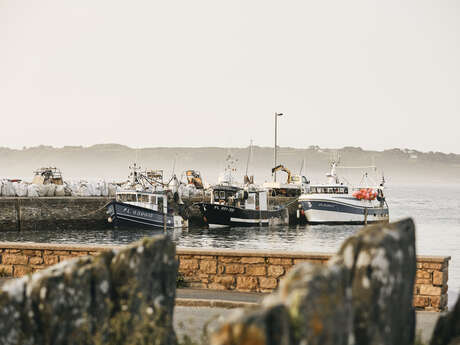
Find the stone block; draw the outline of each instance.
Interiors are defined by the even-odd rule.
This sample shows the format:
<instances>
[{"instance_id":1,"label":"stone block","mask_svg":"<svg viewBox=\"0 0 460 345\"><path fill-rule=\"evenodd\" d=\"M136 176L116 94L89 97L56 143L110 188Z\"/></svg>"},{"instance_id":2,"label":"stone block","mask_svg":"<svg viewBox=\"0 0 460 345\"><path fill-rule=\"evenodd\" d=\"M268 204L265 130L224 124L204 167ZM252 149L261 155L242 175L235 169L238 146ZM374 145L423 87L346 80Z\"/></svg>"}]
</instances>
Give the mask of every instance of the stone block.
<instances>
[{"instance_id":1,"label":"stone block","mask_svg":"<svg viewBox=\"0 0 460 345\"><path fill-rule=\"evenodd\" d=\"M241 262L241 258L237 256L219 256L218 259L219 262L226 263L237 263Z\"/></svg>"},{"instance_id":2,"label":"stone block","mask_svg":"<svg viewBox=\"0 0 460 345\"><path fill-rule=\"evenodd\" d=\"M210 283L207 285L207 289L216 290L228 290L224 285L216 283Z\"/></svg>"},{"instance_id":3,"label":"stone block","mask_svg":"<svg viewBox=\"0 0 460 345\"><path fill-rule=\"evenodd\" d=\"M58 263L59 262L58 257L59 256L51 255L46 255L43 257L45 265L53 265Z\"/></svg>"},{"instance_id":4,"label":"stone block","mask_svg":"<svg viewBox=\"0 0 460 345\"><path fill-rule=\"evenodd\" d=\"M291 265L293 264L293 260L289 258L268 258L268 263L276 265Z\"/></svg>"},{"instance_id":5,"label":"stone block","mask_svg":"<svg viewBox=\"0 0 460 345\"><path fill-rule=\"evenodd\" d=\"M212 255L197 255L193 256L193 258L201 260L215 260L216 258L216 256Z\"/></svg>"},{"instance_id":6,"label":"stone block","mask_svg":"<svg viewBox=\"0 0 460 345\"><path fill-rule=\"evenodd\" d=\"M32 268L30 266L20 265L14 265L13 274L14 277L19 278L17 277L22 277L27 274L32 272Z\"/></svg>"},{"instance_id":7,"label":"stone block","mask_svg":"<svg viewBox=\"0 0 460 345\"><path fill-rule=\"evenodd\" d=\"M260 263L265 263L265 258L263 257L242 257L241 259L241 263L253 264Z\"/></svg>"},{"instance_id":8,"label":"stone block","mask_svg":"<svg viewBox=\"0 0 460 345\"><path fill-rule=\"evenodd\" d=\"M25 249L24 251L23 249L23 254L27 256L42 256L43 252L44 251L38 250L31 250Z\"/></svg>"},{"instance_id":9,"label":"stone block","mask_svg":"<svg viewBox=\"0 0 460 345\"><path fill-rule=\"evenodd\" d=\"M70 251L62 250L45 250L44 253L44 255L69 255L70 253Z\"/></svg>"},{"instance_id":10,"label":"stone block","mask_svg":"<svg viewBox=\"0 0 460 345\"><path fill-rule=\"evenodd\" d=\"M29 259L29 263L32 265L38 265L43 264L44 260L42 257L34 256L36 257L32 257Z\"/></svg>"},{"instance_id":11,"label":"stone block","mask_svg":"<svg viewBox=\"0 0 460 345\"><path fill-rule=\"evenodd\" d=\"M281 276L285 273L284 267L282 266L270 265L268 268L268 276L277 278Z\"/></svg>"},{"instance_id":12,"label":"stone block","mask_svg":"<svg viewBox=\"0 0 460 345\"><path fill-rule=\"evenodd\" d=\"M257 291L258 289L258 281L256 277L237 277L237 287L236 285L237 290L244 291Z\"/></svg>"},{"instance_id":13,"label":"stone block","mask_svg":"<svg viewBox=\"0 0 460 345\"><path fill-rule=\"evenodd\" d=\"M433 284L435 285L439 285L439 286L443 285L447 283L447 274L446 274L442 271L434 271L433 274Z\"/></svg>"},{"instance_id":14,"label":"stone block","mask_svg":"<svg viewBox=\"0 0 460 345\"><path fill-rule=\"evenodd\" d=\"M443 264L439 263L423 263L422 266L424 269L428 269L441 270L443 268Z\"/></svg>"},{"instance_id":15,"label":"stone block","mask_svg":"<svg viewBox=\"0 0 460 345\"><path fill-rule=\"evenodd\" d=\"M28 263L28 257L24 255L14 254L3 254L2 257L2 264L8 265L10 264L14 265L18 264L25 265Z\"/></svg>"},{"instance_id":16,"label":"stone block","mask_svg":"<svg viewBox=\"0 0 460 345\"><path fill-rule=\"evenodd\" d=\"M436 296L440 296L442 292L442 291L441 287L436 287L431 285L423 284L419 286L420 290L419 291L420 295Z\"/></svg>"},{"instance_id":17,"label":"stone block","mask_svg":"<svg viewBox=\"0 0 460 345\"><path fill-rule=\"evenodd\" d=\"M199 264L200 268L200 271L211 274L216 274L217 270L217 262L214 260L201 260Z\"/></svg>"},{"instance_id":18,"label":"stone block","mask_svg":"<svg viewBox=\"0 0 460 345\"><path fill-rule=\"evenodd\" d=\"M416 307L424 307L428 306L430 301L429 297L423 296L415 296L413 300L413 306Z\"/></svg>"},{"instance_id":19,"label":"stone block","mask_svg":"<svg viewBox=\"0 0 460 345\"><path fill-rule=\"evenodd\" d=\"M71 260L76 258L75 256L65 255L61 255L57 257L59 257L59 262L62 262L67 260Z\"/></svg>"},{"instance_id":20,"label":"stone block","mask_svg":"<svg viewBox=\"0 0 460 345\"><path fill-rule=\"evenodd\" d=\"M199 268L199 264L197 259L181 259L179 263L179 268L181 271L184 270L196 270Z\"/></svg>"},{"instance_id":21,"label":"stone block","mask_svg":"<svg viewBox=\"0 0 460 345\"><path fill-rule=\"evenodd\" d=\"M214 283L222 286L226 289L231 289L233 286L235 282L235 278L232 276L218 276L214 278Z\"/></svg>"},{"instance_id":22,"label":"stone block","mask_svg":"<svg viewBox=\"0 0 460 345\"><path fill-rule=\"evenodd\" d=\"M265 276L267 272L266 269L265 265L250 265L246 267L246 275L251 276Z\"/></svg>"},{"instance_id":23,"label":"stone block","mask_svg":"<svg viewBox=\"0 0 460 345\"><path fill-rule=\"evenodd\" d=\"M238 264L226 264L225 267L225 273L228 274L240 274L244 273L244 265Z\"/></svg>"},{"instance_id":24,"label":"stone block","mask_svg":"<svg viewBox=\"0 0 460 345\"><path fill-rule=\"evenodd\" d=\"M416 279L415 283L418 284L420 284L431 285L432 283L431 279Z\"/></svg>"},{"instance_id":25,"label":"stone block","mask_svg":"<svg viewBox=\"0 0 460 345\"><path fill-rule=\"evenodd\" d=\"M443 296L434 296L430 297L431 302L431 306L440 309L438 310L443 310L447 304L447 299L445 295L441 295Z\"/></svg>"},{"instance_id":26,"label":"stone block","mask_svg":"<svg viewBox=\"0 0 460 345\"><path fill-rule=\"evenodd\" d=\"M13 276L13 266L11 265L0 265L0 277L9 277Z\"/></svg>"},{"instance_id":27,"label":"stone block","mask_svg":"<svg viewBox=\"0 0 460 345\"><path fill-rule=\"evenodd\" d=\"M74 257L81 256L86 256L88 255L88 251L71 251L70 254L72 256L76 256Z\"/></svg>"},{"instance_id":28,"label":"stone block","mask_svg":"<svg viewBox=\"0 0 460 345\"><path fill-rule=\"evenodd\" d=\"M416 278L421 279L431 279L431 274L428 272L421 270L417 270L416 274Z\"/></svg>"},{"instance_id":29,"label":"stone block","mask_svg":"<svg viewBox=\"0 0 460 345\"><path fill-rule=\"evenodd\" d=\"M277 279L269 277L260 277L259 280L259 285L261 289L266 290L273 290L277 288L278 287L278 283Z\"/></svg>"}]
</instances>

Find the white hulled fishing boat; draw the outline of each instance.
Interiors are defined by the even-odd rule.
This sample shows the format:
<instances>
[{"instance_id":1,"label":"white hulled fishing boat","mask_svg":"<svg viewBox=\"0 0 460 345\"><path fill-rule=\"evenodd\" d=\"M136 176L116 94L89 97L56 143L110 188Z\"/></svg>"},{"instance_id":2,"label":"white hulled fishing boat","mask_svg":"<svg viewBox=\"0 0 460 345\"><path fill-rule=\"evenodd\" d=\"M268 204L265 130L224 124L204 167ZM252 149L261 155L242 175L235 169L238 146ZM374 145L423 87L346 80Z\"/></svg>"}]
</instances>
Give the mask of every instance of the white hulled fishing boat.
<instances>
[{"instance_id":1,"label":"white hulled fishing boat","mask_svg":"<svg viewBox=\"0 0 460 345\"><path fill-rule=\"evenodd\" d=\"M326 184L310 184L307 192L302 194L299 198L299 213L304 216L307 223L314 224L364 224L378 222L387 222L389 219L389 211L384 194L384 178L379 185L373 182L369 183L370 178L367 172L364 173L362 181L359 185L354 187L348 183L345 183L340 180L336 172L338 162L332 161L330 172L326 175L328 180ZM375 167L365 167L375 169Z\"/></svg>"}]
</instances>

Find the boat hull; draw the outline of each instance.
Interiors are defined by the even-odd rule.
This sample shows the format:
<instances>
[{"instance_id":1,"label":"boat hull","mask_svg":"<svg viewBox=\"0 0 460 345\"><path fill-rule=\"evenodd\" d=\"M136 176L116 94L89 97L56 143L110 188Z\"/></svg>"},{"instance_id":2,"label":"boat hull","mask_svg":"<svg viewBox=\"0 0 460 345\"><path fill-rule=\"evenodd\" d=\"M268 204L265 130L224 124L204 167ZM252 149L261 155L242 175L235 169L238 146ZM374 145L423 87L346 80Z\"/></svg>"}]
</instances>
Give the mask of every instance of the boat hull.
<instances>
[{"instance_id":1,"label":"boat hull","mask_svg":"<svg viewBox=\"0 0 460 345\"><path fill-rule=\"evenodd\" d=\"M108 221L116 227L123 227L127 226L131 227L142 228L164 229L164 222L166 218L166 229L173 229L179 227L183 227L178 217L168 213L165 218L163 213L153 210L117 201L112 201L107 207Z\"/></svg>"},{"instance_id":2,"label":"boat hull","mask_svg":"<svg viewBox=\"0 0 460 345\"><path fill-rule=\"evenodd\" d=\"M389 222L389 211L387 206L365 201L362 202L358 200L355 201L350 198L342 198L345 200L323 199L317 199L311 198L304 199L300 198L299 203L300 207L304 214L307 223L312 224L364 224L382 222Z\"/></svg>"},{"instance_id":3,"label":"boat hull","mask_svg":"<svg viewBox=\"0 0 460 345\"><path fill-rule=\"evenodd\" d=\"M199 203L198 205L203 216L204 221L210 228L229 227L244 227L265 226L281 224L285 223L282 210L265 211L253 210L249 210L225 205L205 203Z\"/></svg>"}]
</instances>

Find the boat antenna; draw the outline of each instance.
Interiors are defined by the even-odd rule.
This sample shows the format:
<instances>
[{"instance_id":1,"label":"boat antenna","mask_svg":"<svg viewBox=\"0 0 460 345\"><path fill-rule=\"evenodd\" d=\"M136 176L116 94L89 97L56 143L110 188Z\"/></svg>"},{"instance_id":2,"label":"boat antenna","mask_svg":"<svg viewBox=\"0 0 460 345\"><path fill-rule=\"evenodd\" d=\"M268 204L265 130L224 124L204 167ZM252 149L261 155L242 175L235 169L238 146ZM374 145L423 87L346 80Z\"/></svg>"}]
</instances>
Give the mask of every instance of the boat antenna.
<instances>
[{"instance_id":1,"label":"boat antenna","mask_svg":"<svg viewBox=\"0 0 460 345\"><path fill-rule=\"evenodd\" d=\"M302 175L302 171L304 166L305 161L304 157L302 160L301 167L299 173L299 175Z\"/></svg>"},{"instance_id":2,"label":"boat antenna","mask_svg":"<svg viewBox=\"0 0 460 345\"><path fill-rule=\"evenodd\" d=\"M248 176L248 168L250 161L250 160L252 153L252 149L253 141L251 138L250 142L248 155L247 159L246 170L245 175Z\"/></svg>"},{"instance_id":3,"label":"boat antenna","mask_svg":"<svg viewBox=\"0 0 460 345\"><path fill-rule=\"evenodd\" d=\"M172 176L174 176L176 163L177 155L177 153L174 157L173 163Z\"/></svg>"}]
</instances>

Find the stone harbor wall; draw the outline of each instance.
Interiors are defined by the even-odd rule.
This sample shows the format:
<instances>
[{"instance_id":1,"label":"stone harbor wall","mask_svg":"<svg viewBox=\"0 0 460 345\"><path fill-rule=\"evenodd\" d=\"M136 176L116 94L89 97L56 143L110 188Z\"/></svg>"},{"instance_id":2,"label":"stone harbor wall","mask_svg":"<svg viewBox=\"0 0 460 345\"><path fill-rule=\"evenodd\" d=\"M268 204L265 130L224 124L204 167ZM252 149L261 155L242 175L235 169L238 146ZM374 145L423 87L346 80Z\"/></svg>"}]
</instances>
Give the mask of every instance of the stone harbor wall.
<instances>
[{"instance_id":1,"label":"stone harbor wall","mask_svg":"<svg viewBox=\"0 0 460 345\"><path fill-rule=\"evenodd\" d=\"M260 292L271 292L279 287L280 282L295 265L303 262L316 263L326 265L333 254L283 252L246 250L178 248L176 253L179 264L179 273L185 284L190 287L221 290L249 291ZM103 251L124 247L102 246L93 246L19 243L0 243L0 275L20 277L25 274L34 272L49 266L77 256L97 255ZM418 256L417 263L413 303L417 310L434 311L442 311L447 309L448 267L450 257Z\"/></svg>"},{"instance_id":2,"label":"stone harbor wall","mask_svg":"<svg viewBox=\"0 0 460 345\"><path fill-rule=\"evenodd\" d=\"M96 257L87 256L76 260L68 260L31 275L5 282L0 288L0 344L5 345L31 344L36 345L105 344L118 345L143 344L174 345L176 341L173 325L173 311L175 300L177 265L175 258L175 245L166 237L156 237L116 251L108 249ZM31 261L38 262L37 257L46 260L47 254L40 256L32 255L37 253L28 252L17 256L24 264L24 258L30 255ZM13 258L14 254L3 254L3 259ZM58 261L65 258L58 255Z\"/></svg>"},{"instance_id":3,"label":"stone harbor wall","mask_svg":"<svg viewBox=\"0 0 460 345\"><path fill-rule=\"evenodd\" d=\"M26 231L55 229L57 232L61 229L72 229L105 228L111 226L107 221L107 215L104 205L114 198L110 197L91 197L68 196L64 197L0 197L0 231ZM209 197L196 197L191 199L185 199L185 205L181 206L177 205L173 199L169 200L169 206L189 220L189 225L194 226L203 226L204 224L202 215L198 207L193 205L194 202L209 201ZM290 224L298 222L297 215L297 203L294 202L297 198L288 198L270 197L269 200L270 205L282 206L288 203L289 219Z\"/></svg>"},{"instance_id":4,"label":"stone harbor wall","mask_svg":"<svg viewBox=\"0 0 460 345\"><path fill-rule=\"evenodd\" d=\"M0 231L26 231L30 230L65 229L86 229L90 227L103 228L108 226L106 210L104 206L112 199L105 197L49 197L31 198L13 197L9 198L3 197L0 200Z\"/></svg>"}]
</instances>

